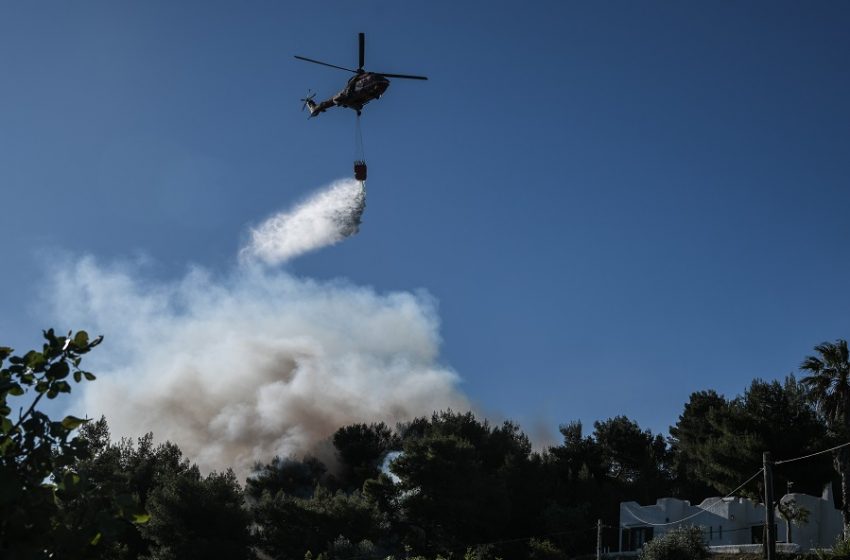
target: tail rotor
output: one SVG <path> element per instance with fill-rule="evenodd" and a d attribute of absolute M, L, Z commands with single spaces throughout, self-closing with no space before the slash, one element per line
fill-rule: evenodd
<path fill-rule="evenodd" d="M 300 99 L 302 102 L 302 112 L 306 108 L 310 107 L 314 103 L 313 100 L 316 94 L 309 90 L 308 91 L 308 95 L 304 98 Z"/>

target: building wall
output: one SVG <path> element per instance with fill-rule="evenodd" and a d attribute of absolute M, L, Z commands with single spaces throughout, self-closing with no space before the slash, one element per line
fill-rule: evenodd
<path fill-rule="evenodd" d="M 804 524 L 792 523 L 792 542 L 799 544 L 803 550 L 808 550 L 814 548 L 830 547 L 842 532 L 843 519 L 840 510 L 835 509 L 831 491 L 827 490 L 821 498 L 804 494 L 788 494 L 786 497 L 795 499 L 798 505 L 805 508 L 810 512 L 808 522 Z M 782 533 L 778 536 L 784 540 L 786 533 Z"/>
<path fill-rule="evenodd" d="M 701 526 L 707 545 L 712 546 L 745 545 L 762 541 L 765 513 L 765 506 L 746 498 L 734 497 L 730 498 L 708 498 L 695 507 L 687 501 L 671 498 L 661 498 L 654 505 L 642 506 L 635 502 L 624 502 L 620 504 L 620 550 L 634 549 L 634 544 L 642 545 L 642 534 L 657 538 L 680 526 Z M 827 490 L 822 497 L 791 493 L 782 499 L 794 498 L 799 506 L 806 508 L 810 513 L 806 524 L 793 523 L 792 528 L 792 542 L 800 545 L 803 550 L 831 546 L 842 530 L 842 515 L 834 506 L 831 491 Z M 777 541 L 784 541 L 786 537 L 786 523 L 777 510 L 775 515 Z M 641 532 L 641 528 L 652 529 L 651 533 Z M 686 520 L 677 524 L 669 524 L 682 519 Z"/>

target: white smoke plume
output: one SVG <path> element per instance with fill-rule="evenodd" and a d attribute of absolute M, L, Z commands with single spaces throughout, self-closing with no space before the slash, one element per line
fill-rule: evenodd
<path fill-rule="evenodd" d="M 87 368 L 99 375 L 97 381 L 87 384 L 75 411 L 93 417 L 106 416 L 114 437 L 135 437 L 151 430 L 158 441 L 172 440 L 205 471 L 232 467 L 244 478 L 255 461 L 312 452 L 338 428 L 352 422 L 399 421 L 447 408 L 466 409 L 469 403 L 457 388 L 458 376 L 439 362 L 439 324 L 434 301 L 427 294 L 403 292 L 384 294 L 343 281 L 319 282 L 264 268 L 245 265 L 220 278 L 196 267 L 175 282 L 144 280 L 144 266 L 100 263 L 88 256 L 58 269 L 53 278 L 49 296 L 60 324 L 106 336 L 103 344 L 85 359 Z M 302 232 L 301 248 L 321 245 L 310 233 L 327 240 L 327 230 L 295 227 L 284 222 L 264 234 L 271 247 L 286 245 L 270 233 Z M 288 214 L 294 221 L 304 218 L 298 210 Z"/>
<path fill-rule="evenodd" d="M 291 210 L 274 215 L 252 231 L 250 244 L 242 250 L 240 256 L 245 260 L 258 260 L 270 265 L 280 264 L 304 253 L 339 242 L 343 239 L 358 232 L 366 200 L 365 183 L 349 179 L 337 181 Z"/>

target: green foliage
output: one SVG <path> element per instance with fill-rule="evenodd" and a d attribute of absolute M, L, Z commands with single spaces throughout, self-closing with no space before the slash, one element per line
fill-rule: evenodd
<path fill-rule="evenodd" d="M 726 399 L 712 390 L 692 392 L 677 423 L 670 427 L 670 444 L 672 459 L 672 468 L 675 474 L 674 492 L 677 496 L 698 501 L 710 496 L 716 495 L 720 492 L 712 486 L 712 480 L 705 471 L 703 450 L 712 438 L 720 437 L 722 431 L 720 427 L 729 405 Z"/>
<path fill-rule="evenodd" d="M 819 356 L 807 356 L 799 368 L 808 374 L 802 379 L 802 383 L 807 387 L 810 400 L 816 404 L 818 412 L 824 420 L 831 434 L 843 442 L 850 438 L 850 374 L 850 354 L 846 340 L 840 339 L 833 343 L 824 342 L 814 348 Z M 835 467 L 841 479 L 841 506 L 846 537 L 850 537 L 850 449 L 844 447 L 834 454 Z"/>
<path fill-rule="evenodd" d="M 463 560 L 500 560 L 500 559 L 496 552 L 496 547 L 490 543 L 473 547 L 469 547 L 464 551 Z"/>
<path fill-rule="evenodd" d="M 524 536 L 533 531 L 534 513 L 526 508 L 534 481 L 530 442 L 516 425 L 508 422 L 495 428 L 475 419 L 471 413 L 461 414 L 449 411 L 433 415 L 430 421 L 421 418 L 406 429 L 403 454 L 392 462 L 391 471 L 400 478 L 399 486 L 402 507 L 407 523 L 415 529 L 408 532 L 405 539 L 417 551 L 431 555 L 464 549 L 468 543 L 490 542 Z"/>
<path fill-rule="evenodd" d="M 381 462 L 388 452 L 392 450 L 399 450 L 401 446 L 400 438 L 390 430 L 388 426 L 382 422 L 369 424 L 354 424 L 340 428 L 333 436 L 332 440 L 341 466 L 340 483 L 343 488 L 349 490 L 361 489 L 366 480 L 376 478 L 380 473 Z"/>
<path fill-rule="evenodd" d="M 777 503 L 777 508 L 780 514 L 786 520 L 786 542 L 793 542 L 792 528 L 794 524 L 798 525 L 803 525 L 807 524 L 811 513 L 808 509 L 799 505 L 794 498 L 785 497 Z"/>
<path fill-rule="evenodd" d="M 639 560 L 700 560 L 709 558 L 710 554 L 703 539 L 700 527 L 682 527 L 674 530 L 645 544 L 639 556 Z"/>
<path fill-rule="evenodd" d="M 529 560 L 567 560 L 568 557 L 549 540 L 545 540 L 531 539 L 529 542 Z"/>
<path fill-rule="evenodd" d="M 619 416 L 602 422 L 594 422 L 594 439 L 601 455 L 602 466 L 610 479 L 625 489 L 631 499 L 647 502 L 657 496 L 666 494 L 670 487 L 669 456 L 665 440 L 660 434 L 653 436 L 650 430 L 641 430 L 637 423 L 624 416 Z"/>
<path fill-rule="evenodd" d="M 291 458 L 283 458 L 276 456 L 266 465 L 256 464 L 253 472 L 246 482 L 246 493 L 252 500 L 259 500 L 265 492 L 273 496 L 280 492 L 293 496 L 305 499 L 311 498 L 319 482 L 326 481 L 327 468 L 317 459 L 309 456 L 302 459 Z"/>
<path fill-rule="evenodd" d="M 116 443 L 111 442 L 106 420 L 87 423 L 80 435 L 91 451 L 90 457 L 77 463 L 78 472 L 106 495 L 117 495 L 123 508 L 135 514 L 129 519 L 113 518 L 95 557 L 113 560 L 220 557 L 235 558 L 254 558 L 250 548 L 250 514 L 244 506 L 244 495 L 231 472 L 201 476 L 197 468 L 186 460 L 177 446 L 168 442 L 154 446 L 153 435 L 149 433 L 135 441 L 122 439 Z M 95 493 L 78 506 L 81 511 L 96 511 L 103 503 L 103 497 Z M 132 523 L 148 518 L 145 524 Z"/>
<path fill-rule="evenodd" d="M 764 553 L 712 553 L 711 560 L 764 560 Z M 776 553 L 777 560 L 817 560 L 819 557 L 817 551 L 809 553 Z"/>
<path fill-rule="evenodd" d="M 247 482 L 246 491 L 254 522 L 257 527 L 256 541 L 259 550 L 272 557 L 294 559 L 304 557 L 308 552 L 314 556 L 333 549 L 335 541 L 341 548 L 347 543 L 372 542 L 380 536 L 381 527 L 380 514 L 373 503 L 358 492 L 331 491 L 328 487 L 332 479 L 326 475 L 326 468 L 317 458 L 309 457 L 302 459 L 275 457 L 269 464 L 257 466 Z"/>
<path fill-rule="evenodd" d="M 377 549 L 371 541 L 364 539 L 357 543 L 353 543 L 345 536 L 339 535 L 334 541 L 330 543 L 326 552 L 324 555 L 327 560 L 344 560 L 364 558 L 374 558 L 378 557 Z"/>
<path fill-rule="evenodd" d="M 632 483 L 645 476 L 647 471 L 659 471 L 664 469 L 666 448 L 663 438 L 659 435 L 655 436 L 648 430 L 642 431 L 636 423 L 623 415 L 601 422 L 594 422 L 594 438 L 601 450 L 604 463 L 610 477 L 616 480 Z M 658 476 L 663 476 L 662 472 L 657 472 Z"/>
<path fill-rule="evenodd" d="M 150 495 L 147 504 L 151 517 L 150 521 L 143 529 L 143 534 L 152 541 L 148 558 L 152 560 L 183 560 L 215 558 L 242 559 L 252 558 L 249 512 L 244 508 L 241 490 L 232 471 L 201 476 L 195 466 L 182 473 L 170 472 L 163 477 Z"/>
<path fill-rule="evenodd" d="M 783 382 L 754 380 L 744 394 L 729 401 L 711 391 L 694 393 L 675 426 L 670 429 L 675 468 L 680 480 L 701 482 L 702 486 L 687 483 L 678 485 L 681 498 L 701 499 L 710 494 L 726 494 L 762 467 L 762 453 L 769 450 L 777 460 L 818 451 L 830 446 L 831 441 L 810 402 L 805 387 L 790 375 Z M 820 494 L 824 484 L 831 479 L 831 466 L 827 455 L 811 461 L 787 464 L 775 473 L 775 484 L 782 488 L 790 479 L 800 491 Z M 754 483 L 740 492 L 756 497 L 759 491 Z"/>
<path fill-rule="evenodd" d="M 838 537 L 830 552 L 829 560 L 850 560 L 850 539 Z"/>
<path fill-rule="evenodd" d="M 639 427 L 637 423 L 621 416 L 595 423 L 593 435 L 585 436 L 581 422 L 574 422 L 560 426 L 563 444 L 549 449 L 541 458 L 542 463 L 537 474 L 539 493 L 533 497 L 537 505 L 528 508 L 538 512 L 537 526 L 532 528 L 528 535 L 552 535 L 548 538 L 557 548 L 572 556 L 595 549 L 596 531 L 587 531 L 599 519 L 615 521 L 619 513 L 619 503 L 626 500 L 653 501 L 659 496 L 669 495 L 672 484 L 669 458 L 663 438 Z M 617 547 L 616 535 L 604 534 L 604 546 Z M 567 527 L 576 530 L 564 532 Z"/>
<path fill-rule="evenodd" d="M 836 540 L 831 549 L 816 549 L 815 553 L 819 560 L 850 560 L 850 539 L 846 539 L 842 534 Z"/>
<path fill-rule="evenodd" d="M 75 468 L 76 462 L 88 456 L 89 452 L 83 441 L 73 432 L 87 421 L 71 416 L 55 421 L 36 408 L 43 398 L 53 399 L 72 390 L 70 379 L 77 383 L 94 379 L 93 375 L 80 369 L 81 357 L 101 342 L 101 336 L 91 341 L 84 330 L 61 338 L 51 329 L 43 333 L 45 341 L 41 350 L 32 350 L 22 355 L 14 355 L 12 348 L 0 347 L 0 556 L 14 558 L 45 558 L 52 555 L 71 557 L 89 551 L 101 540 L 99 528 L 111 518 L 110 510 L 101 511 L 100 517 L 90 515 L 79 518 L 69 515 L 68 509 L 92 489 Z M 11 398 L 24 403 L 16 419 L 12 417 Z"/>
<path fill-rule="evenodd" d="M 802 383 L 809 388 L 810 394 L 818 406 L 819 410 L 833 431 L 843 438 L 850 436 L 850 380 L 848 380 L 848 371 L 850 371 L 850 354 L 846 340 L 840 339 L 834 343 L 824 342 L 814 348 L 819 356 L 807 356 L 799 368 L 808 374 L 802 379 Z"/>
<path fill-rule="evenodd" d="M 333 543 L 341 538 L 350 543 L 377 542 L 383 535 L 378 513 L 370 502 L 357 491 L 347 495 L 344 491 L 333 492 L 319 485 L 309 499 L 286 494 L 283 490 L 274 494 L 265 491 L 252 505 L 253 522 L 257 525 L 256 546 L 261 552 L 271 557 L 287 559 L 301 559 L 309 550 L 313 555 L 333 548 Z M 339 541 L 341 547 L 345 542 Z"/>
<path fill-rule="evenodd" d="M 619 503 L 630 499 L 648 503 L 672 493 L 692 499 L 727 490 L 757 470 L 766 448 L 778 459 L 827 448 L 832 442 L 804 387 L 789 376 L 783 383 L 755 380 L 742 396 L 729 400 L 711 391 L 694 393 L 667 441 L 622 415 L 595 423 L 593 433 L 585 435 L 579 421 L 561 426 L 562 444 L 534 453 L 526 435 L 512 422 L 494 426 L 470 413 L 440 412 L 391 429 L 382 423 L 349 425 L 338 429 L 331 440 L 337 455 L 330 471 L 317 457 L 276 458 L 255 468 L 243 492 L 231 471 L 202 476 L 173 443 L 154 445 L 152 435 L 112 443 L 105 419 L 95 422 L 70 416 L 54 422 L 36 410 L 41 397 L 54 397 L 92 376 L 79 369 L 80 344 L 94 345 L 84 333 L 62 338 L 46 333 L 45 351 L 14 357 L 9 349 L 0 349 L 3 382 L 0 451 L 21 455 L 1 455 L 0 500 L 4 536 L 0 557 L 81 557 L 117 560 L 156 560 L 215 557 L 338 560 L 353 558 L 431 558 L 560 560 L 595 549 L 595 521 L 616 522 Z M 677 531 L 648 543 L 642 554 L 646 560 L 705 558 L 700 532 Z M 815 492 L 829 475 L 829 456 L 808 462 L 792 463 L 775 473 L 778 487 L 791 477 L 801 491 Z M 10 496 L 23 503 L 26 531 L 11 533 L 22 522 L 12 515 Z M 31 396 L 32 403 L 14 420 L 8 403 Z M 802 522 L 806 513 L 788 502 L 782 515 Z M 20 464 L 38 473 L 16 490 Z M 392 478 L 380 470 L 389 451 L 401 451 L 391 464 Z M 603 547 L 616 547 L 616 533 L 603 533 Z"/>

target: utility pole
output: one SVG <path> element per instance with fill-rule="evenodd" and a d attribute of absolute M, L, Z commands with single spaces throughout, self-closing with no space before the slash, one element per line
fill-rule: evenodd
<path fill-rule="evenodd" d="M 596 556 L 596 560 L 601 560 L 602 548 L 602 520 L 598 518 L 597 523 L 597 537 Z"/>
<path fill-rule="evenodd" d="M 775 542 L 776 544 L 774 509 L 773 482 L 772 470 L 773 464 L 770 452 L 763 452 L 763 459 L 764 478 L 765 492 L 765 556 L 767 560 L 775 560 Z"/>

